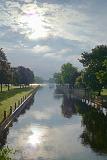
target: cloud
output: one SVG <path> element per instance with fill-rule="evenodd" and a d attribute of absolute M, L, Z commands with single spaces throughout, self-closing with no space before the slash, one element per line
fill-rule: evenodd
<path fill-rule="evenodd" d="M 1 0 L 0 3 L 0 44 L 6 51 L 7 56 L 10 62 L 11 61 L 13 65 L 24 65 L 33 68 L 35 72 L 46 78 L 51 74 L 57 71 L 63 63 L 70 62 L 79 67 L 80 69 L 81 65 L 77 59 L 83 51 L 88 51 L 96 45 L 101 44 L 107 44 L 107 39 L 105 35 L 107 34 L 107 28 L 106 15 L 107 11 L 106 9 L 107 3 L 105 0 L 99 1 L 101 0 L 92 0 L 88 1 L 84 0 L 49 0 L 15 0 L 17 1 L 9 0 L 5 1 Z"/>
<path fill-rule="evenodd" d="M 81 33 L 78 37 L 77 33 L 81 31 L 82 27 L 79 25 L 82 24 L 86 25 L 87 23 L 88 18 L 85 14 L 74 9 L 70 5 L 66 5 L 66 8 L 64 5 L 52 4 L 45 3 L 41 4 L 39 2 L 39 6 L 35 0 L 35 3 L 27 3 L 21 4 L 19 0 L 19 2 L 16 2 L 8 1 L 4 3 L 5 5 L 4 9 L 1 10 L 1 15 L 0 17 L 2 26 L 3 24 L 10 27 L 13 31 L 17 31 L 20 34 L 24 34 L 27 38 L 32 39 L 47 38 L 45 37 L 56 36 L 65 37 L 66 39 L 77 40 L 79 41 L 83 40 Z"/>
<path fill-rule="evenodd" d="M 73 2 L 75 1 L 65 1 L 67 2 L 62 1 L 59 3 L 55 0 L 50 3 L 48 2 L 50 1 L 44 1 L 45 3 L 42 1 L 22 0 L 14 2 L 10 0 L 7 1 L 1 4 L 1 10 L 0 21 L 1 21 L 0 25 L 2 25 L 9 26 L 13 31 L 17 31 L 18 33 L 26 36 L 27 38 L 35 40 L 38 39 L 47 38 L 53 36 L 53 37 L 58 36 L 62 37 L 66 39 L 75 40 L 83 42 L 92 43 L 96 43 L 94 44 L 101 42 L 102 39 L 105 43 L 107 41 L 106 40 L 104 36 L 105 35 L 103 31 L 107 32 L 106 28 L 104 24 L 106 24 L 105 17 L 106 19 L 105 8 L 99 12 L 98 11 L 99 7 L 101 3 L 98 0 L 97 6 L 96 1 L 84 2 L 86 1 L 82 0 L 80 4 L 79 1 Z M 96 10 L 97 14 L 94 14 Z M 100 24 L 99 19 L 99 17 L 101 22 Z M 104 0 L 103 2 L 103 7 L 104 5 Z M 96 5 L 96 9 L 94 7 Z"/>
<path fill-rule="evenodd" d="M 51 49 L 49 46 L 45 45 L 37 45 L 33 47 L 32 51 L 36 54 L 45 53 L 50 51 Z"/>
<path fill-rule="evenodd" d="M 76 40 L 81 42 L 94 43 L 94 44 L 99 43 L 103 40 L 103 42 L 106 42 L 105 35 L 103 31 L 107 32 L 105 25 L 103 25 L 107 23 L 104 20 L 106 15 L 104 14 L 105 10 L 99 13 L 97 11 L 100 1 L 97 5 L 95 9 L 97 13 L 97 14 L 93 13 L 95 12 L 93 7 L 97 4 L 96 3 L 91 1 L 92 2 L 86 2 L 83 0 L 81 0 L 81 3 L 72 1 L 66 1 L 66 4 L 63 0 L 62 3 L 58 3 L 58 1 L 51 1 L 54 3 L 48 3 L 50 2 L 46 0 L 44 4 L 43 1 L 34 1 L 30 0 L 22 1 L 18 1 L 14 2 L 10 0 L 7 1 L 1 4 L 1 13 L 0 17 L 1 25 L 4 25 L 9 27 L 14 31 L 18 32 L 20 34 L 24 35 L 31 40 L 44 39 L 50 37 L 55 37 L 57 36 L 65 38 L 65 39 Z M 100 17 L 100 21 L 104 23 L 102 23 L 98 22 Z"/>

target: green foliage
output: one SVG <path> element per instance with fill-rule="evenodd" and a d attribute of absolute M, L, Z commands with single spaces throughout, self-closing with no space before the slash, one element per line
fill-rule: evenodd
<path fill-rule="evenodd" d="M 59 84 L 70 84 L 72 88 L 73 86 L 74 88 L 75 81 L 79 74 L 76 67 L 74 67 L 71 63 L 67 63 L 63 65 L 62 65 L 60 73 L 55 73 L 54 76 L 55 82 Z"/>
<path fill-rule="evenodd" d="M 62 65 L 61 69 L 62 77 L 62 83 L 65 84 L 67 83 L 72 85 L 73 86 L 74 86 L 75 80 L 78 75 L 77 68 L 75 68 L 72 64 L 68 63 L 63 65 Z"/>
<path fill-rule="evenodd" d="M 12 83 L 16 84 L 20 85 L 18 84 L 23 84 L 27 85 L 34 82 L 34 75 L 32 71 L 28 68 L 26 68 L 22 66 L 17 67 L 15 68 L 11 67 L 9 62 L 8 61 L 4 52 L 2 48 L 0 50 L 0 76 L 1 92 L 2 90 L 2 84 L 8 84 L 8 91 L 9 89 L 9 84 Z"/>
<path fill-rule="evenodd" d="M 61 80 L 62 76 L 61 78 L 61 73 L 55 73 L 54 75 L 54 79 L 56 84 L 62 84 L 62 78 Z"/>
<path fill-rule="evenodd" d="M 94 91 L 98 91 L 100 95 L 100 93 L 103 87 L 105 87 L 107 80 L 107 46 L 101 45 L 96 47 L 89 53 L 86 52 L 82 53 L 81 59 L 79 60 L 83 65 L 85 68 L 84 77 L 83 79 L 87 86 L 93 90 Z"/>
<path fill-rule="evenodd" d="M 7 61 L 7 58 L 3 50 L 3 48 L 0 48 L 0 61 Z"/>
<path fill-rule="evenodd" d="M 83 79 L 81 75 L 76 78 L 75 86 L 80 88 L 83 87 L 83 82 L 82 84 Z"/>
<path fill-rule="evenodd" d="M 12 157 L 11 159 L 12 154 L 14 154 L 13 150 L 11 149 L 7 146 L 7 147 L 2 148 L 0 151 L 0 160 L 12 160 Z"/>
<path fill-rule="evenodd" d="M 75 82 L 75 87 L 82 88 L 86 88 L 86 82 L 84 80 L 84 72 L 82 70 L 80 74 L 76 79 Z"/>
<path fill-rule="evenodd" d="M 7 59 L 5 54 L 2 48 L 0 50 L 0 81 L 1 85 L 3 83 L 9 83 L 11 78 L 11 69 L 10 64 Z M 1 90 L 2 92 L 2 87 Z"/>
<path fill-rule="evenodd" d="M 13 76 L 14 78 L 14 83 L 19 84 L 23 84 L 27 85 L 34 82 L 34 73 L 28 68 L 22 67 L 24 66 L 20 66 L 16 68 L 15 67 Z"/>

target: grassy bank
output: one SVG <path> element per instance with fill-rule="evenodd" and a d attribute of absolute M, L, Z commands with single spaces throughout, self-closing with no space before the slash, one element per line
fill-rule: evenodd
<path fill-rule="evenodd" d="M 34 88 L 35 87 L 28 87 L 26 88 L 20 88 L 22 89 L 18 88 L 14 88 L 9 91 L 7 91 L 5 90 L 4 92 L 0 93 L 0 123 L 3 119 L 4 113 L 4 109 L 7 113 L 8 115 L 10 111 L 10 106 L 14 106 L 16 101 L 17 105 L 18 105 L 18 100 L 19 100 L 24 96 L 29 94 Z"/>
<path fill-rule="evenodd" d="M 107 96 L 107 89 L 103 89 L 102 93 L 101 94 L 101 95 L 106 96 Z"/>

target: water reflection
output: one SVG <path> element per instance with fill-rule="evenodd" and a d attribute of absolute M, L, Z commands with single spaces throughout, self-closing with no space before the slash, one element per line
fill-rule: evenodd
<path fill-rule="evenodd" d="M 62 112 L 64 117 L 71 118 L 73 114 L 79 113 L 82 117 L 82 119 L 81 123 L 83 128 L 83 132 L 80 136 L 81 140 L 81 143 L 86 146 L 90 146 L 95 152 L 102 153 L 107 153 L 107 114 L 103 113 L 103 111 L 87 105 L 84 103 L 77 101 L 73 100 L 70 95 L 63 95 L 62 106 L 61 104 Z"/>
<path fill-rule="evenodd" d="M 94 108 L 87 107 L 89 106 L 84 106 L 83 108 L 80 106 L 78 106 L 80 110 L 80 113 L 82 113 L 82 124 L 84 128 L 84 130 L 81 136 L 80 135 L 83 144 L 85 145 L 89 145 L 95 152 L 102 153 L 107 153 L 107 115 L 106 115 L 101 111 L 103 110 L 99 110 Z M 84 107 L 88 109 L 83 110 Z M 83 107 L 83 104 L 82 105 Z"/>
<path fill-rule="evenodd" d="M 106 114 L 104 115 L 102 111 L 96 109 L 88 106 L 84 103 L 75 100 L 71 98 L 70 94 L 65 94 L 54 92 L 54 88 L 45 87 L 40 89 L 36 95 L 35 94 L 35 99 L 33 104 L 29 111 L 19 117 L 18 121 L 15 123 L 13 125 L 6 134 L 4 143 L 16 149 L 16 155 L 15 159 L 18 160 L 77 160 L 88 160 L 92 159 L 97 160 L 106 160 L 107 158 L 106 153 L 107 155 L 107 143 L 106 145 L 107 137 L 107 118 Z M 105 153 L 105 156 L 96 154 L 97 153 Z"/>
<path fill-rule="evenodd" d="M 76 113 L 76 111 L 74 101 L 69 94 L 67 95 L 63 95 L 62 106 L 61 104 L 62 111 L 62 115 L 63 113 L 64 117 L 69 118 L 71 118 L 72 115 Z"/>
<path fill-rule="evenodd" d="M 41 127 L 31 127 L 30 130 L 31 130 L 31 134 L 28 138 L 27 143 L 31 145 L 32 147 L 33 145 L 36 149 L 37 145 L 38 145 L 42 143 L 43 141 L 43 137 L 45 134 L 45 130 L 40 128 Z"/>

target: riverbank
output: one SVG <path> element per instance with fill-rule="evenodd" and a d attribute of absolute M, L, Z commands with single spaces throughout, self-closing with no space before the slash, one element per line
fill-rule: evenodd
<path fill-rule="evenodd" d="M 22 97 L 29 95 L 29 93 L 33 91 L 37 86 L 29 86 L 31 87 L 23 88 L 14 88 L 9 91 L 7 91 L 0 93 L 0 123 L 3 121 L 4 117 L 4 111 L 6 111 L 7 117 L 10 113 L 10 106 L 15 106 L 15 102 L 17 106 L 18 105 L 18 101 L 21 100 Z"/>
<path fill-rule="evenodd" d="M 16 151 L 13 159 L 23 159 L 23 157 L 28 160 L 33 159 L 45 159 L 43 160 L 52 159 L 57 159 L 63 160 L 61 159 L 72 160 L 99 160 L 97 159 L 103 160 L 107 160 L 107 133 L 106 135 L 107 127 L 107 116 L 100 111 L 81 102 L 73 99 L 69 96 L 55 93 L 54 88 L 49 88 L 49 86 L 44 86 L 34 97 L 33 102 L 25 112 L 17 119 L 16 119 L 14 124 L 6 130 L 1 138 L 1 146 L 4 145 L 14 149 Z"/>

